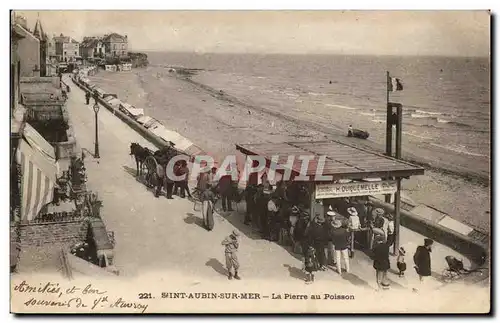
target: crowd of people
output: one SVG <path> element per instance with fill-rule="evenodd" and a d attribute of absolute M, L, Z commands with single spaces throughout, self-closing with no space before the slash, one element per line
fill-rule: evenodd
<path fill-rule="evenodd" d="M 246 201 L 244 224 L 250 226 L 265 239 L 276 242 L 282 245 L 291 247 L 295 253 L 302 255 L 304 262 L 304 269 L 307 273 L 306 283 L 312 283 L 314 279 L 314 272 L 327 270 L 327 266 L 333 266 L 339 274 L 350 271 L 350 261 L 356 249 L 366 251 L 372 258 L 379 290 L 390 288 L 387 273 L 390 268 L 390 249 L 395 241 L 395 233 L 394 216 L 383 209 L 374 206 L 367 197 L 348 197 L 316 201 L 314 216 L 310 215 L 310 192 L 304 182 L 278 182 L 274 190 L 264 177 L 261 184 L 248 184 L 240 197 Z M 209 171 L 201 174 L 198 178 L 197 190 L 204 193 L 201 199 L 210 199 L 213 203 L 216 191 L 221 198 L 223 211 L 231 211 L 234 200 L 234 184 L 229 176 L 222 177 L 219 181 L 215 181 L 216 167 Z M 430 275 L 430 252 L 433 240 L 425 239 L 424 245 L 417 248 L 414 258 L 415 268 L 421 280 Z M 396 264 L 401 278 L 406 270 L 405 250 L 402 246 L 397 252 Z M 231 278 L 237 276 L 230 273 Z"/>

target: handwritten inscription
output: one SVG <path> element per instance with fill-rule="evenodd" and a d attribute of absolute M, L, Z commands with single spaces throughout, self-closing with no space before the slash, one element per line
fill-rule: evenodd
<path fill-rule="evenodd" d="M 134 301 L 130 301 L 122 297 L 111 297 L 106 290 L 99 289 L 91 284 L 80 286 L 63 287 L 59 283 L 47 282 L 36 284 L 31 284 L 24 281 L 14 286 L 14 292 L 27 296 L 26 300 L 22 303 L 27 307 L 38 307 L 53 308 L 82 309 L 85 311 L 101 311 L 106 308 L 118 310 L 118 311 L 129 310 L 145 313 L 149 305 Z"/>

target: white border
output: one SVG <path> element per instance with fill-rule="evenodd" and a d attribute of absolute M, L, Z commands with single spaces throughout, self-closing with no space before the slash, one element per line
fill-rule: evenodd
<path fill-rule="evenodd" d="M 78 1 L 30 1 L 2 1 L 1 25 L 6 29 L 1 34 L 1 44 L 5 45 L 4 56 L 8 51 L 10 32 L 7 28 L 10 17 L 6 11 L 14 7 L 19 10 L 26 9 L 94 9 L 158 9 L 271 9 L 390 9 L 411 9 L 416 10 L 431 9 L 492 9 L 494 13 L 498 13 L 498 1 L 489 0 L 461 1 L 430 1 L 426 0 L 414 1 L 389 1 L 385 0 L 369 1 L 351 0 L 347 2 L 338 2 L 313 0 L 303 1 L 290 0 L 286 1 L 257 0 L 241 2 L 237 1 L 226 1 L 214 0 L 210 1 L 190 0 L 162 3 L 158 1 L 145 0 L 137 1 L 98 1 L 94 0 Z M 3 77 L 1 89 L 2 102 L 6 105 L 2 110 L 4 115 L 1 119 L 6 133 L 10 125 L 8 112 L 9 84 L 8 78 L 9 72 L 7 61 L 0 66 L 0 73 Z M 9 259 L 9 250 L 7 238 L 8 218 L 8 198 L 9 182 L 4 180 L 0 203 L 6 212 L 4 216 L 4 242 L 1 246 L 1 259 Z M 1 307 L 1 312 L 9 322 L 15 318 L 9 314 L 9 275 L 7 271 L 7 265 L 4 261 L 3 269 L 7 272 L 2 276 L 1 285 L 2 296 Z M 7 179 L 9 175 L 8 170 L 8 152 L 9 142 L 5 136 L 0 141 L 3 154 L 2 163 L 0 167 L 0 178 Z M 103 318 L 92 316 L 93 323 Z M 492 232 L 498 232 L 498 220 L 496 224 Z M 123 319 L 114 317 L 108 319 L 117 321 Z M 24 318 L 24 321 L 33 321 L 35 318 Z M 68 316 L 63 316 L 57 319 L 68 320 Z M 498 201 L 496 194 L 492 199 Z M 496 212 L 492 211 L 492 216 L 496 215 Z M 340 318 L 334 317 L 337 322 Z M 173 318 L 167 318 L 171 320 L 178 320 Z M 426 316 L 424 320 L 430 320 Z M 210 320 L 218 320 L 217 317 Z M 139 318 L 133 316 L 134 320 Z M 499 37 L 495 35 L 495 40 Z"/>

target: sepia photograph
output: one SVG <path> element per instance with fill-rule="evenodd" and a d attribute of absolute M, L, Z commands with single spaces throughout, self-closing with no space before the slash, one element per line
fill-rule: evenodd
<path fill-rule="evenodd" d="M 476 10 L 10 10 L 10 313 L 151 314 L 193 314 L 197 313 L 250 314 L 384 313 L 485 314 L 491 312 L 491 79 L 491 10 Z"/>

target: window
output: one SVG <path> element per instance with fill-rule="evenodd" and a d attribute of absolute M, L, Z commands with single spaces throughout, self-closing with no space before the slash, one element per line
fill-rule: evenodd
<path fill-rule="evenodd" d="M 122 44 L 122 49 L 125 49 L 125 44 Z"/>
<path fill-rule="evenodd" d="M 78 56 L 78 52 L 76 50 L 75 52 L 75 56 Z"/>
<path fill-rule="evenodd" d="M 122 55 L 124 56 L 125 55 L 125 51 L 122 51 Z"/>
<path fill-rule="evenodd" d="M 64 56 L 68 55 L 67 54 L 66 50 L 65 52 L 64 50 Z"/>
<path fill-rule="evenodd" d="M 116 50 L 116 44 L 113 44 L 113 49 Z"/>

